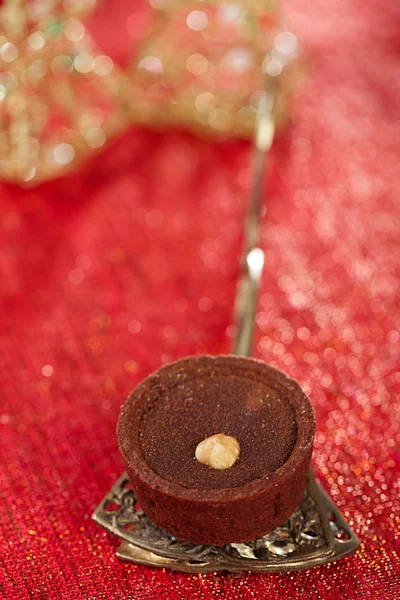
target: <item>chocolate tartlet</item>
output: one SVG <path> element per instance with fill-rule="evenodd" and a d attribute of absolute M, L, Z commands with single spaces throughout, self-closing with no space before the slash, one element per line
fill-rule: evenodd
<path fill-rule="evenodd" d="M 245 542 L 260 537 L 283 523 L 292 513 L 302 498 L 305 489 L 315 430 L 314 412 L 310 402 L 297 383 L 279 371 L 258 360 L 229 356 L 203 356 L 184 359 L 163 367 L 143 381 L 130 395 L 121 410 L 117 430 L 120 447 L 127 471 L 141 507 L 152 521 L 175 536 L 192 542 L 219 545 L 231 542 Z M 231 468 L 214 468 L 197 460 L 197 448 L 202 441 L 216 434 L 230 435 L 241 449 Z"/>

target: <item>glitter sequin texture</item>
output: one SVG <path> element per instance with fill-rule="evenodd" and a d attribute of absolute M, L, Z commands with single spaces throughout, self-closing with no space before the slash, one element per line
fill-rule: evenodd
<path fill-rule="evenodd" d="M 268 210 L 262 228 L 266 267 L 258 314 L 257 355 L 299 379 L 316 407 L 318 427 L 313 462 L 317 475 L 362 540 L 361 552 L 339 563 L 307 572 L 276 575 L 186 575 L 121 563 L 114 557 L 118 543 L 89 520 L 92 511 L 123 469 L 115 438 L 115 424 L 122 399 L 140 379 L 164 362 L 192 353 L 228 351 L 232 336 L 232 309 L 249 172 L 249 147 L 244 143 L 214 144 L 173 132 L 161 135 L 136 130 L 128 133 L 79 175 L 26 191 L 1 184 L 1 309 L 0 490 L 1 531 L 0 597 L 8 599 L 168 599 L 177 600 L 269 598 L 389 600 L 400 598 L 399 525 L 400 516 L 399 287 L 398 162 L 400 61 L 398 51 L 398 10 L 394 3 L 374 4 L 294 0 L 288 4 L 289 22 L 308 52 L 310 68 L 297 101 L 294 125 L 275 145 L 270 165 Z"/>

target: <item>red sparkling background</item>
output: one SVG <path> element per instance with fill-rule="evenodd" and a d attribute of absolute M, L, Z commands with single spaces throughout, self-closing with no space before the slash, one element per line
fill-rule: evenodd
<path fill-rule="evenodd" d="M 123 599 L 350 598 L 390 600 L 400 598 L 400 501 L 399 244 L 400 11 L 396 0 L 371 3 L 360 0 L 293 0 L 287 4 L 288 24 L 301 38 L 308 57 L 308 72 L 296 104 L 295 123 L 274 146 L 268 183 L 268 210 L 261 233 L 267 261 L 259 309 L 256 355 L 295 376 L 310 394 L 316 410 L 318 424 L 313 462 L 317 475 L 362 540 L 361 552 L 336 564 L 301 573 L 274 575 L 187 575 L 121 563 L 114 557 L 118 542 L 90 521 L 90 514 L 123 469 L 115 438 L 116 417 L 123 399 L 138 381 L 163 363 L 190 354 L 228 352 L 232 336 L 232 311 L 249 174 L 249 146 L 241 141 L 217 145 L 176 131 L 163 134 L 131 129 L 77 175 L 29 191 L 1 184 L 1 308 L 0 491 L 1 529 L 0 596 L 9 599 Z M 136 3 L 119 5 L 115 0 L 101 5 L 92 23 L 98 41 L 116 60 L 125 61 L 129 38 L 125 20 L 141 7 Z"/>

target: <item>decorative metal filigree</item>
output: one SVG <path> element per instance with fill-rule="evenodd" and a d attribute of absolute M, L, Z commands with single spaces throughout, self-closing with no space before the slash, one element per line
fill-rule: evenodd
<path fill-rule="evenodd" d="M 335 560 L 353 552 L 358 548 L 359 542 L 332 501 L 321 489 L 310 472 L 306 491 L 300 504 L 287 522 L 270 533 L 249 543 L 233 543 L 220 547 L 208 545 L 196 545 L 176 538 L 152 523 L 138 505 L 134 491 L 126 474 L 119 479 L 96 510 L 93 517 L 98 524 L 124 540 L 118 552 L 118 556 L 128 560 L 194 572 L 211 572 L 223 570 L 234 571 L 277 571 L 302 569 Z"/>

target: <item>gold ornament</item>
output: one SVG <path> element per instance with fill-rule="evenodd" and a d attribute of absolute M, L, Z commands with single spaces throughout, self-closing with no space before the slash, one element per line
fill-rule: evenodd
<path fill-rule="evenodd" d="M 200 0 L 180 3 L 175 0 L 151 0 L 152 6 L 157 5 L 161 10 L 155 29 L 144 43 L 138 57 L 131 67 L 132 94 L 131 113 L 134 120 L 150 126 L 185 126 L 198 133 L 225 136 L 251 137 L 254 130 L 258 102 L 263 90 L 274 80 L 275 112 L 274 118 L 278 127 L 287 119 L 286 103 L 293 81 L 292 59 L 297 55 L 297 40 L 294 35 L 280 30 L 273 4 L 268 2 L 261 11 L 261 2 L 225 2 Z M 279 86 L 275 83 L 278 74 Z"/>
<path fill-rule="evenodd" d="M 241 9 L 255 16 L 260 16 L 273 15 L 277 7 L 277 0 L 233 0 L 229 1 L 223 0 L 194 0 L 199 10 L 203 6 L 211 6 L 220 7 L 229 12 L 237 12 L 237 9 Z M 171 13 L 182 7 L 182 0 L 149 0 L 150 6 L 160 12 L 168 16 Z"/>
<path fill-rule="evenodd" d="M 123 74 L 118 71 L 110 58 L 96 48 L 81 19 L 94 8 L 94 0 L 67 0 L 62 3 L 55 0 L 42 0 L 36 3 L 8 0 L 2 8 L 0 38 L 0 177 L 24 183 L 35 183 L 65 174 L 92 152 L 104 146 L 106 140 L 127 125 L 127 111 L 123 101 L 130 95 L 124 89 L 129 85 Z"/>
<path fill-rule="evenodd" d="M 155 127 L 175 126 L 188 128 L 202 135 L 251 137 L 254 130 L 257 106 L 263 90 L 269 87 L 274 97 L 274 120 L 278 127 L 287 120 L 287 104 L 293 82 L 292 62 L 297 53 L 297 39 L 291 34 L 280 30 L 274 0 L 233 0 L 228 3 L 217 0 L 150 0 L 156 16 L 156 26 L 143 44 L 127 75 L 115 66 L 112 59 L 99 51 L 87 31 L 83 19 L 94 8 L 95 0 L 43 0 L 37 2 L 6 0 L 0 13 L 0 177 L 27 185 L 35 184 L 67 173 L 94 152 L 104 147 L 108 140 L 134 123 Z"/>

